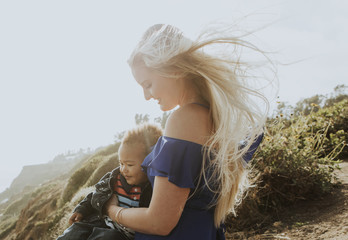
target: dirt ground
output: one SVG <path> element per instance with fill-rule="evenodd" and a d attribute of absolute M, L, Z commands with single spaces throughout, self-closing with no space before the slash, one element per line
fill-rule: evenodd
<path fill-rule="evenodd" d="M 227 236 L 227 239 L 243 239 L 254 240 L 269 239 L 314 240 L 348 240 L 348 163 L 347 161 L 340 164 L 342 170 L 337 170 L 337 176 L 342 184 L 335 189 L 331 195 L 325 196 L 315 201 L 310 201 L 299 203 L 283 213 L 279 218 L 280 220 L 273 223 L 273 225 L 263 234 L 254 235 L 249 233 L 235 233 L 231 236 Z"/>

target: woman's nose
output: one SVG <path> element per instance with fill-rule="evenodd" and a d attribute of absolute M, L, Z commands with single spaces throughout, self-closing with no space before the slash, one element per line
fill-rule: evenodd
<path fill-rule="evenodd" d="M 152 97 L 151 93 L 147 90 L 144 89 L 143 93 L 144 91 L 144 97 L 146 100 L 150 100 Z"/>

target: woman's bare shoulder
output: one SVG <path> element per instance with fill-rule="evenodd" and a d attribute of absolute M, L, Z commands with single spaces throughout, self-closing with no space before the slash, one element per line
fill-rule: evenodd
<path fill-rule="evenodd" d="M 211 134 L 212 122 L 210 116 L 209 109 L 196 104 L 187 104 L 173 112 L 170 116 L 167 121 L 164 135 L 169 137 L 181 139 L 201 144 L 203 145 Z"/>

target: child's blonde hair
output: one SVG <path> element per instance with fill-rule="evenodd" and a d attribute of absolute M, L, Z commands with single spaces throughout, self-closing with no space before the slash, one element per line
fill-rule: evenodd
<path fill-rule="evenodd" d="M 163 135 L 163 133 L 162 129 L 158 126 L 154 124 L 146 123 L 147 124 L 142 124 L 133 129 L 128 130 L 125 134 L 122 140 L 121 144 L 125 144 L 129 145 L 140 144 L 145 147 L 144 148 L 144 154 L 147 155 L 151 152 L 151 148 L 155 145 L 159 138 L 159 137 Z"/>
<path fill-rule="evenodd" d="M 253 142 L 261 133 L 268 112 L 268 101 L 263 95 L 249 87 L 246 83 L 247 75 L 245 70 L 249 67 L 240 61 L 240 55 L 234 55 L 236 47 L 244 47 L 263 54 L 263 52 L 259 50 L 253 45 L 236 37 L 225 36 L 228 32 L 223 32 L 224 36 L 213 30 L 204 33 L 195 41 L 186 38 L 180 30 L 170 25 L 158 24 L 148 29 L 128 60 L 130 67 L 145 66 L 163 76 L 175 78 L 181 78 L 192 82 L 201 98 L 210 108 L 210 115 L 213 122 L 213 132 L 205 145 L 204 152 L 205 157 L 214 156 L 206 165 L 204 160 L 201 176 L 209 187 L 214 183 L 219 182 L 219 189 L 215 190 L 217 202 L 214 217 L 215 225 L 219 226 L 229 212 L 234 212 L 236 206 L 240 200 L 244 189 L 248 187 L 245 168 L 243 164 L 242 156 L 246 153 Z M 225 53 L 218 57 L 206 53 L 204 49 L 222 44 L 232 46 L 233 52 L 229 55 Z M 214 171 L 211 177 L 205 175 L 207 167 L 213 167 Z M 266 110 L 261 110 L 256 101 L 265 103 Z M 247 146 L 241 148 L 240 141 L 248 139 Z"/>

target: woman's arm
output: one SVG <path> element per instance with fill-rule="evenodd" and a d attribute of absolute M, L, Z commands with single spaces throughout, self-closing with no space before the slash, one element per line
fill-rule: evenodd
<path fill-rule="evenodd" d="M 115 219 L 117 211 L 122 208 L 115 205 L 109 205 L 106 209 L 108 214 L 114 221 L 118 220 L 119 223 L 136 231 L 148 234 L 159 235 L 168 235 L 174 228 L 177 225 L 190 192 L 190 188 L 181 188 L 170 182 L 167 177 L 162 177 L 156 176 L 154 182 L 153 193 L 149 208 L 137 208 L 125 209 L 118 215 L 118 219 Z M 212 125 L 209 116 L 209 110 L 195 104 L 188 104 L 172 113 L 166 123 L 165 136 L 196 142 L 203 145 L 210 134 Z"/>
<path fill-rule="evenodd" d="M 181 215 L 190 191 L 190 188 L 181 188 L 170 182 L 169 182 L 167 177 L 160 177 L 156 176 L 154 183 L 154 190 L 149 208 L 129 208 L 122 210 L 117 219 L 119 223 L 136 231 L 148 234 L 161 235 L 165 236 L 169 234 L 177 224 Z M 106 208 L 108 216 L 114 221 L 116 221 L 115 216 L 120 207 L 109 204 Z"/>

